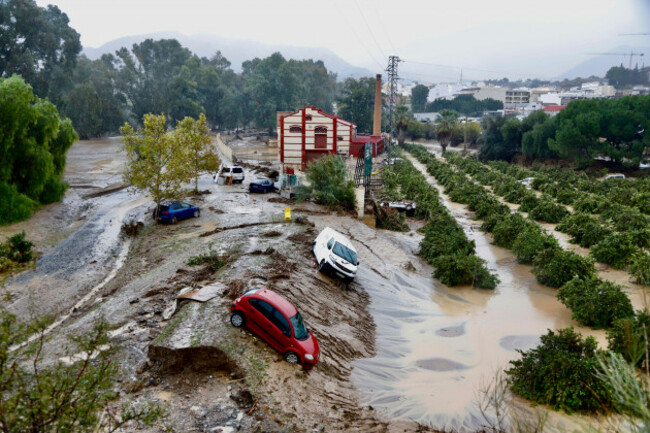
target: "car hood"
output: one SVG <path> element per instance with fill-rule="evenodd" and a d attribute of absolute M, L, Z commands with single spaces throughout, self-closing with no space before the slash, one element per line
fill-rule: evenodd
<path fill-rule="evenodd" d="M 318 360 L 320 356 L 320 350 L 319 345 L 316 339 L 309 330 L 309 338 L 303 341 L 296 341 L 301 348 L 305 354 L 312 354 L 315 360 Z"/>
<path fill-rule="evenodd" d="M 331 254 L 331 258 L 332 258 L 339 264 L 350 270 L 351 272 L 356 273 L 357 269 L 357 265 L 350 262 L 333 254 Z"/>

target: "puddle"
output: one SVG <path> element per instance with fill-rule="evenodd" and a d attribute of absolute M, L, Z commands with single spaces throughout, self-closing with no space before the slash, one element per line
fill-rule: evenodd
<path fill-rule="evenodd" d="M 511 252 L 491 244 L 491 236 L 479 230 L 481 222 L 472 220 L 473 216 L 464 206 L 450 202 L 443 194 L 442 200 L 476 246 L 477 255 L 486 260 L 488 267 L 497 272 L 501 282 L 495 290 L 475 290 L 470 287 L 447 287 L 430 277 L 433 269 L 414 255 L 419 239 L 406 233 L 375 232 L 375 236 L 362 237 L 372 252 L 358 247 L 362 263 L 356 280 L 371 296 L 370 311 L 377 325 L 376 357 L 355 361 L 352 380 L 362 394 L 362 403 L 372 406 L 390 418 L 410 420 L 437 427 L 460 431 L 476 431 L 486 423 L 475 404 L 477 392 L 494 376 L 494 372 L 508 367 L 510 361 L 521 357 L 517 350 L 526 350 L 536 346 L 540 337 L 549 330 L 573 326 L 585 336 L 594 336 L 602 347 L 606 347 L 605 332 L 576 326 L 568 309 L 556 299 L 556 290 L 538 284 L 530 271 L 530 266 L 518 264 Z M 572 418 L 563 414 L 551 413 L 548 420 L 551 425 L 572 424 Z M 411 272 L 405 270 L 405 261 L 411 262 L 416 270 Z M 367 256 L 373 253 L 381 257 L 368 263 Z"/>

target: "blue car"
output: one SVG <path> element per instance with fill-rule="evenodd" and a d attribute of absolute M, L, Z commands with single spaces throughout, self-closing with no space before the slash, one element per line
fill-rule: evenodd
<path fill-rule="evenodd" d="M 273 192 L 275 189 L 274 185 L 272 181 L 268 179 L 259 179 L 252 181 L 249 185 L 249 192 L 261 192 L 259 193 Z"/>
<path fill-rule="evenodd" d="M 192 217 L 200 217 L 200 208 L 188 203 L 175 201 L 173 202 L 161 204 L 160 209 L 160 216 L 157 221 L 175 224 L 181 220 Z M 156 219 L 156 208 L 153 211 L 153 218 Z"/>

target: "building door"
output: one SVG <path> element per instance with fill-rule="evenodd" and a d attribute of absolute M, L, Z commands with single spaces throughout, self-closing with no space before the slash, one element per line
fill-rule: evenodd
<path fill-rule="evenodd" d="M 323 126 L 319 126 L 315 128 L 315 148 L 318 149 L 326 149 L 328 148 L 327 143 L 327 128 Z"/>

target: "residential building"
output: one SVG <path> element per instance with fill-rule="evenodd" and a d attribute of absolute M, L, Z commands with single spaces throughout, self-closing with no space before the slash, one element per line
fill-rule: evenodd
<path fill-rule="evenodd" d="M 344 156 L 352 155 L 356 156 L 366 143 L 370 142 L 373 146 L 373 156 L 383 151 L 383 137 L 379 134 L 370 136 L 356 135 L 356 124 L 345 120 L 338 116 L 326 112 L 314 106 L 307 106 L 294 112 L 278 112 L 277 117 L 277 131 L 281 162 L 285 168 L 304 170 L 308 162 L 315 160 L 326 154 L 338 154 Z"/>
<path fill-rule="evenodd" d="M 506 99 L 506 88 L 500 87 L 488 86 L 486 87 L 480 87 L 478 91 L 473 96 L 478 100 L 484 100 L 490 98 L 505 103 Z"/>

